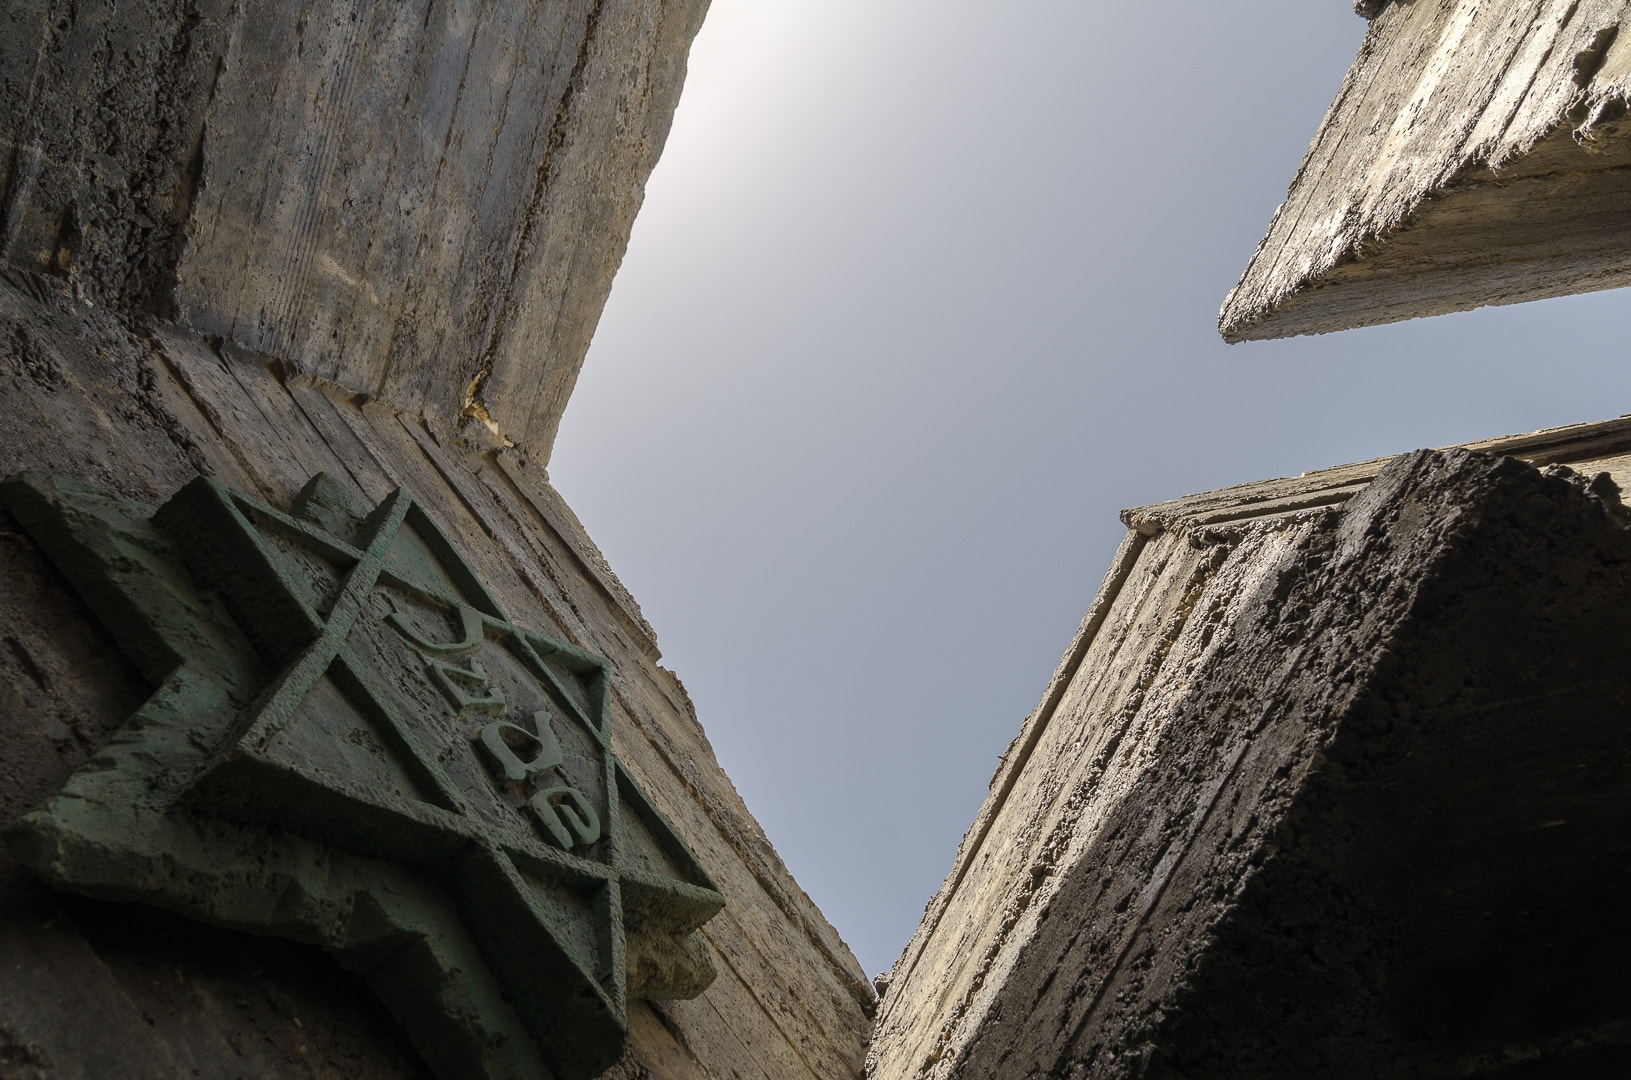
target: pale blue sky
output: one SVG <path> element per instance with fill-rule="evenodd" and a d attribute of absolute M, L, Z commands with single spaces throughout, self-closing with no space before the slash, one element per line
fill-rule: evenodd
<path fill-rule="evenodd" d="M 1617 415 L 1631 408 L 1631 368 L 1623 356 L 1625 293 L 1614 292 L 1293 341 L 1225 346 L 1215 332 L 1216 309 L 1250 256 L 1365 32 L 1346 0 L 717 0 L 695 45 L 687 90 L 561 433 L 550 473 L 644 608 L 735 783 L 794 873 L 872 973 L 887 967 L 905 944 L 982 800 L 995 762 L 1042 691 L 1119 542 L 1121 507 L 1431 445 Z"/>

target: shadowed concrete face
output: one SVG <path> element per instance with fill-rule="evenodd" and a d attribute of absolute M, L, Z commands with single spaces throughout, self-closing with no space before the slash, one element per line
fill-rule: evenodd
<path fill-rule="evenodd" d="M 1348 505 L 1211 528 L 1133 534 L 1084 631 L 1091 641 L 1050 711 L 1003 774 L 952 875 L 895 970 L 873 1049 L 873 1077 L 1420 1075 L 1528 1075 L 1517 1068 L 1626 1067 L 1631 1003 L 1617 975 L 1631 955 L 1623 920 L 1631 751 L 1624 724 L 1627 583 L 1631 538 L 1613 483 L 1461 449 L 1399 457 Z"/>

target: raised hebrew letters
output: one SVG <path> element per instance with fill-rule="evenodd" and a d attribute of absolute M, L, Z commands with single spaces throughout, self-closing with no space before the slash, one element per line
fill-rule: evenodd
<path fill-rule="evenodd" d="M 444 533 L 405 491 L 394 491 L 364 515 L 350 510 L 350 493 L 325 474 L 311 480 L 289 514 L 209 480 L 194 480 L 156 512 L 60 477 L 20 476 L 0 485 L 0 500 L 62 571 L 157 689 L 124 729 L 50 801 L 5 834 L 18 859 L 59 887 L 164 906 L 222 925 L 318 942 L 366 978 L 440 1076 L 584 1078 L 599 1074 L 621 1054 L 631 998 L 695 996 L 714 975 L 698 929 L 724 902 L 706 872 L 611 752 L 609 668 L 602 658 L 513 622 Z"/>
<path fill-rule="evenodd" d="M 553 787 L 535 795 L 527 804 L 549 836 L 563 849 L 595 843 L 601 835 L 599 818 L 592 804 L 578 790 L 568 787 Z"/>
<path fill-rule="evenodd" d="M 534 792 L 529 790 L 550 773 L 564 765 L 565 761 L 548 712 L 541 710 L 532 714 L 532 731 L 513 723 L 500 721 L 486 725 L 477 737 L 483 751 L 496 770 L 499 784 L 523 797 L 548 840 L 564 850 L 594 844 L 601 835 L 600 817 L 593 804 L 581 791 L 569 786 L 556 786 Z M 517 754 L 525 750 L 533 753 L 525 762 Z"/>
<path fill-rule="evenodd" d="M 546 711 L 532 714 L 532 731 L 510 722 L 500 721 L 489 724 L 481 729 L 478 739 L 489 761 L 497 770 L 500 784 L 505 788 L 518 790 L 529 781 L 564 764 L 564 758 Z M 524 761 L 518 754 L 530 751 L 532 755 Z"/>
<path fill-rule="evenodd" d="M 430 659 L 426 667 L 433 680 L 459 716 L 475 713 L 502 713 L 507 706 L 502 691 L 489 689 L 489 677 L 479 664 L 473 662 L 466 668 L 439 659 Z"/>

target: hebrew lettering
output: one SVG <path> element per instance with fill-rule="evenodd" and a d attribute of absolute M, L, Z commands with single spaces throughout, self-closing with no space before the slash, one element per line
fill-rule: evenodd
<path fill-rule="evenodd" d="M 549 837 L 562 849 L 569 850 L 574 846 L 587 846 L 599 840 L 601 828 L 598 814 L 581 792 L 569 787 L 555 787 L 538 793 L 529 801 L 528 806 Z"/>
<path fill-rule="evenodd" d="M 489 677 L 481 665 L 472 661 L 468 670 L 441 659 L 429 659 L 427 669 L 433 681 L 460 717 L 470 713 L 498 713 L 504 710 L 506 702 L 502 692 L 496 689 L 486 690 Z"/>
<path fill-rule="evenodd" d="M 527 782 L 564 763 L 564 756 L 546 712 L 539 711 L 531 714 L 536 733 L 508 721 L 497 721 L 484 726 L 478 736 L 478 742 L 488 761 L 501 775 L 500 786 L 507 789 L 519 788 Z M 525 761 L 518 755 L 523 752 L 530 752 L 532 756 Z"/>

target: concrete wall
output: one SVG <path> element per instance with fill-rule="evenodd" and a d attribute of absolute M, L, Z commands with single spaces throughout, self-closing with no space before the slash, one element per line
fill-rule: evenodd
<path fill-rule="evenodd" d="M 1623 625 L 1622 561 L 1631 555 L 1631 533 L 1608 478 L 1631 484 L 1631 421 L 1622 419 L 1474 444 L 1491 454 L 1425 452 L 1212 492 L 1126 512 L 1129 535 L 1041 701 L 1007 751 L 948 875 L 891 974 L 868 1063 L 875 1080 L 1018 1077 L 1441 1076 L 1618 1075 L 1631 1059 L 1631 1003 L 1613 969 L 1631 957 L 1614 908 L 1628 893 L 1622 813 L 1631 751 L 1622 723 L 1626 688 L 1611 657 Z M 1523 463 L 1567 463 L 1578 475 L 1545 474 Z"/>
<path fill-rule="evenodd" d="M 7 0 L 0 13 L 0 264 L 63 276 L 91 303 L 182 317 L 198 329 L 281 357 L 290 370 L 320 378 L 495 445 L 521 444 L 544 463 L 669 125 L 706 0 L 431 0 L 306 3 L 151 0 L 113 4 Z"/>
<path fill-rule="evenodd" d="M 467 452 L 412 417 L 337 400 L 268 357 L 216 346 L 173 325 L 150 324 L 141 336 L 112 313 L 53 290 L 58 282 L 9 274 L 0 281 L 0 472 L 66 472 L 120 496 L 156 505 L 199 472 L 286 509 L 308 476 L 327 470 L 369 506 L 400 484 L 427 507 L 517 622 L 609 658 L 613 672 L 612 737 L 616 753 L 720 885 L 728 906 L 703 928 L 720 974 L 697 1000 L 633 1005 L 629 1057 L 609 1075 L 829 1080 L 858 1074 L 870 1024 L 871 986 L 842 941 L 795 883 L 722 771 L 679 680 L 662 666 L 651 629 L 544 475 L 507 450 Z M 423 1072 L 400 1032 L 360 985 L 320 952 L 49 892 L 0 853 L 0 1052 L 50 1078 L 172 1075 L 168 1062 L 212 1076 L 418 1076 Z M 86 761 L 151 690 L 15 522 L 0 521 L 0 615 L 6 628 L 0 668 L 0 817 L 9 822 L 55 790 L 70 769 Z"/>
<path fill-rule="evenodd" d="M 612 749 L 720 885 L 727 907 L 704 927 L 719 976 L 697 999 L 630 1006 L 628 1053 L 608 1076 L 833 1080 L 860 1072 L 874 994 L 848 949 L 792 879 L 719 767 L 679 679 L 661 666 L 654 634 L 542 469 L 666 132 L 707 0 L 345 0 L 338 3 L 4 0 L 0 23 L 0 473 L 54 472 L 154 507 L 200 473 L 285 509 L 311 475 L 326 470 L 367 506 L 402 485 L 433 515 L 518 623 L 607 657 L 613 670 Z M 400 1023 L 322 951 L 201 925 L 159 911 L 53 893 L 0 853 L 0 1074 L 8 1077 L 406 1077 L 427 1075 Z M 153 690 L 19 525 L 0 514 L 0 827 L 32 808 L 89 758 Z"/>

